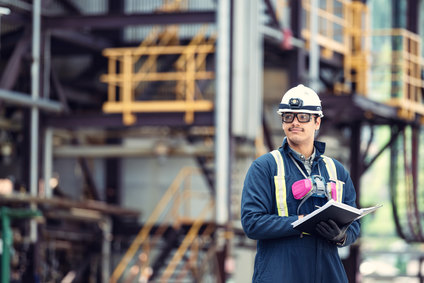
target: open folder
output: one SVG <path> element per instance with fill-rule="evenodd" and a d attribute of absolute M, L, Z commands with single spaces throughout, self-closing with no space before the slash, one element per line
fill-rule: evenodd
<path fill-rule="evenodd" d="M 337 223 L 340 228 L 346 225 L 350 225 L 354 221 L 361 218 L 366 215 L 376 210 L 383 205 L 377 205 L 372 207 L 359 209 L 348 205 L 343 203 L 337 202 L 333 200 L 329 200 L 325 205 L 297 220 L 292 223 L 293 228 L 302 232 L 313 234 L 315 233 L 315 228 L 318 223 L 322 221 L 327 221 L 331 219 Z"/>

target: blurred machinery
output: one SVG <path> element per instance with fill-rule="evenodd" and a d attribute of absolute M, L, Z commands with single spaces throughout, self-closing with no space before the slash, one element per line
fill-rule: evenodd
<path fill-rule="evenodd" d="M 418 174 L 423 167 L 418 158 L 424 120 L 424 69 L 422 33 L 419 29 L 419 16 L 423 17 L 424 4 L 418 0 L 392 1 L 389 25 L 383 28 L 372 26 L 370 6 L 373 1 L 325 0 L 162 0 L 91 1 L 73 0 L 0 0 L 0 156 L 0 196 L 2 223 L 2 282 L 223 282 L 232 277 L 243 282 L 250 280 L 249 274 L 237 274 L 238 250 L 255 250 L 254 242 L 245 237 L 239 223 L 240 192 L 246 170 L 255 157 L 279 146 L 283 135 L 275 111 L 282 93 L 291 86 L 304 82 L 317 90 L 322 98 L 325 117 L 319 134 L 322 140 L 337 140 L 338 144 L 327 149 L 349 168 L 360 200 L 361 177 L 384 151 L 390 150 L 390 188 L 395 223 L 399 236 L 410 242 L 423 242 L 422 198 L 417 190 L 424 185 Z M 350 282 L 356 282 L 360 253 L 359 244 L 351 246 L 344 261 Z M 370 152 L 376 127 L 391 126 L 392 136 L 375 154 Z M 364 126 L 372 132 L 366 141 L 362 135 Z"/>

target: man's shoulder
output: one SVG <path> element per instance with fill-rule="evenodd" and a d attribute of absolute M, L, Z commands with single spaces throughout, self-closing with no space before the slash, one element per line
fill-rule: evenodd
<path fill-rule="evenodd" d="M 324 161 L 328 161 L 333 162 L 336 166 L 336 167 L 340 166 L 344 167 L 342 163 L 335 158 L 331 156 L 324 154 L 320 155 L 320 156 Z"/>
<path fill-rule="evenodd" d="M 271 151 L 260 156 L 254 160 L 253 165 L 262 168 L 269 168 L 271 169 L 277 166 L 277 164 L 275 158 L 272 153 Z"/>
<path fill-rule="evenodd" d="M 261 174 L 259 175 L 266 174 L 271 174 L 275 171 L 277 166 L 275 160 L 270 152 L 268 152 L 261 156 L 260 156 L 253 161 L 249 169 L 249 171 L 248 175 L 257 174 Z"/>
<path fill-rule="evenodd" d="M 337 173 L 339 176 L 343 176 L 345 177 L 349 175 L 349 173 L 344 165 L 338 160 L 336 158 L 325 155 L 321 155 L 322 158 L 327 158 L 333 161 L 334 164 L 336 168 L 337 172 Z"/>
<path fill-rule="evenodd" d="M 258 157 L 255 161 L 257 163 L 264 164 L 262 163 L 276 162 L 273 160 L 275 160 L 271 152 L 267 152 L 269 153 L 266 153 Z"/>
<path fill-rule="evenodd" d="M 320 156 L 323 158 L 327 158 L 333 161 L 337 168 L 338 167 L 343 167 L 344 169 L 344 166 L 340 161 L 333 157 L 332 157 L 324 154 Z"/>

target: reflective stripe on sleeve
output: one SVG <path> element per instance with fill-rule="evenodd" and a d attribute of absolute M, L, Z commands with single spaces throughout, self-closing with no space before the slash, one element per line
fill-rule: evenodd
<path fill-rule="evenodd" d="M 281 154 L 278 150 L 273 150 L 271 153 L 273 156 L 276 162 L 277 166 L 277 176 L 274 176 L 275 190 L 276 197 L 276 201 L 278 213 L 279 216 L 288 216 L 287 199 L 286 184 L 285 180 L 284 163 Z"/>

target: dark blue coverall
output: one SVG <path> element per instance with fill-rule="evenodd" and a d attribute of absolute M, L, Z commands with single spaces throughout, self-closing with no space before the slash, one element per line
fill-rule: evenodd
<path fill-rule="evenodd" d="M 305 178 L 289 157 L 291 153 L 302 169 L 306 172 L 304 165 L 289 146 L 286 137 L 279 149 L 283 156 L 285 171 L 285 175 L 287 196 L 288 216 L 278 216 L 274 180 L 277 173 L 277 167 L 276 162 L 271 153 L 267 153 L 254 161 L 248 171 L 245 180 L 242 194 L 241 211 L 241 220 L 244 231 L 249 238 L 257 240 L 257 253 L 255 259 L 253 278 L 252 282 L 275 283 L 283 282 L 294 283 L 333 283 L 348 282 L 346 274 L 337 250 L 339 246 L 319 236 L 305 235 L 292 228 L 291 223 L 298 219 L 297 210 L 301 200 L 296 200 L 293 196 L 291 189 L 294 182 Z M 356 193 L 350 175 L 340 162 L 333 159 L 336 167 L 338 180 L 344 182 L 342 202 L 355 207 Z M 325 143 L 314 141 L 316 155 L 313 161 L 311 175 L 319 175 L 319 171 L 328 183 L 329 178 L 324 161 L 321 156 L 325 149 Z M 306 215 L 327 202 L 327 198 L 311 197 L 300 207 L 300 214 Z M 343 246 L 347 246 L 356 241 L 360 231 L 360 221 L 355 221 L 349 227 L 346 233 L 347 237 Z"/>

